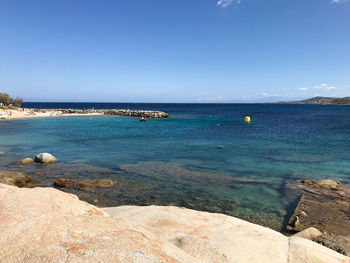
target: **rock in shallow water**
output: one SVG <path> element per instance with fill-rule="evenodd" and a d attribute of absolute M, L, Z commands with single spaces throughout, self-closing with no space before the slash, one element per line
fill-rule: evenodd
<path fill-rule="evenodd" d="M 328 179 L 324 179 L 322 180 L 303 180 L 302 182 L 305 186 L 315 188 L 331 189 L 333 190 L 338 189 L 338 188 L 341 184 L 341 182 L 333 180 Z"/>
<path fill-rule="evenodd" d="M 115 184 L 116 182 L 115 180 L 107 179 L 87 179 L 83 180 L 66 178 L 59 178 L 61 179 L 57 179 L 54 183 L 54 186 L 62 188 L 71 188 L 76 189 L 83 190 L 100 187 L 109 187 Z"/>
<path fill-rule="evenodd" d="M 35 161 L 31 158 L 25 158 L 17 162 L 17 164 L 22 165 L 26 165 L 34 162 Z"/>
<path fill-rule="evenodd" d="M 42 153 L 37 155 L 36 155 L 34 160 L 35 162 L 45 164 L 57 162 L 57 159 L 52 155 L 48 153 Z"/>
<path fill-rule="evenodd" d="M 0 183 L 6 184 L 9 185 L 13 185 L 19 187 L 29 187 L 29 188 L 34 186 L 34 179 L 26 174 L 20 172 L 8 171 L 0 171 Z"/>

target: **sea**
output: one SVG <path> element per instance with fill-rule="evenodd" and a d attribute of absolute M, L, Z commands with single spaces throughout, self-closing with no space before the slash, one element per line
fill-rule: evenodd
<path fill-rule="evenodd" d="M 114 179 L 116 184 L 108 188 L 78 189 L 65 188 L 60 190 L 76 194 L 81 199 L 100 206 L 139 205 L 171 205 L 234 216 L 282 231 L 300 197 L 299 184 L 303 179 L 333 179 L 350 184 L 350 106 L 262 104 L 160 104 L 130 103 L 24 103 L 23 107 L 29 108 L 118 109 L 160 110 L 169 113 L 170 119 L 150 119 L 142 123 L 138 118 L 115 116 L 78 116 L 4 120 L 0 121 L 0 170 L 12 170 L 26 173 L 34 177 L 37 186 L 52 187 L 55 180 L 62 177 L 77 179 Z M 41 152 L 49 152 L 58 158 L 58 163 L 50 165 L 33 164 L 20 167 L 14 162 L 26 157 L 32 157 Z M 250 116 L 252 122 L 244 123 L 245 116 Z"/>

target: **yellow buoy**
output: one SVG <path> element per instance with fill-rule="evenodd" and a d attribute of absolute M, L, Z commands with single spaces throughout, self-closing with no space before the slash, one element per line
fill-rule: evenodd
<path fill-rule="evenodd" d="M 245 122 L 248 123 L 250 123 L 250 116 L 246 116 L 245 118 Z"/>

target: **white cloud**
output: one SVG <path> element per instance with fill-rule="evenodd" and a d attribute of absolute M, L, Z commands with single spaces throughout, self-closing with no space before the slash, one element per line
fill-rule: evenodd
<path fill-rule="evenodd" d="M 222 7 L 224 8 L 228 6 L 233 3 L 238 4 L 240 4 L 241 0 L 218 0 L 217 5 Z M 340 0 L 336 0 L 338 1 Z"/>
<path fill-rule="evenodd" d="M 337 88 L 334 86 L 329 86 L 328 84 L 324 83 L 320 84 L 322 85 L 315 86 L 312 88 L 316 89 L 329 90 L 333 90 Z"/>
<path fill-rule="evenodd" d="M 304 91 L 308 90 L 308 88 L 306 87 L 301 87 L 303 88 L 299 88 L 299 90 Z"/>
<path fill-rule="evenodd" d="M 201 97 L 197 98 L 197 101 L 210 101 L 208 102 L 213 101 L 221 101 L 225 100 L 225 97 L 223 96 L 214 96 L 212 97 Z"/>
<path fill-rule="evenodd" d="M 349 1 L 347 0 L 331 0 L 331 3 L 335 3 L 338 4 Z"/>
<path fill-rule="evenodd" d="M 276 93 L 277 94 L 271 94 L 264 92 L 260 94 L 260 96 L 268 97 L 266 96 L 273 97 L 278 97 L 281 95 Z"/>

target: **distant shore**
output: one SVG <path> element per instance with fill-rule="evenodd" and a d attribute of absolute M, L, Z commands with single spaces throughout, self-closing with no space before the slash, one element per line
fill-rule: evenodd
<path fill-rule="evenodd" d="M 16 119 L 31 118 L 44 117 L 67 116 L 85 116 L 108 115 L 126 116 L 133 117 L 159 118 L 167 118 L 170 116 L 166 113 L 161 111 L 151 111 L 137 110 L 123 109 L 101 110 L 96 110 L 92 109 L 88 110 L 66 109 L 35 109 L 19 108 L 18 110 L 14 110 L 10 109 L 4 110 L 0 109 L 0 119 Z"/>
<path fill-rule="evenodd" d="M 3 119 L 8 119 L 6 120 L 13 119 L 36 118 L 40 117 L 44 117 L 65 116 L 88 116 L 99 115 L 103 115 L 103 114 L 99 112 L 79 113 L 63 113 L 59 111 L 49 111 L 51 110 L 39 112 L 31 109 L 19 109 L 17 110 L 0 110 L 0 120 Z"/>

